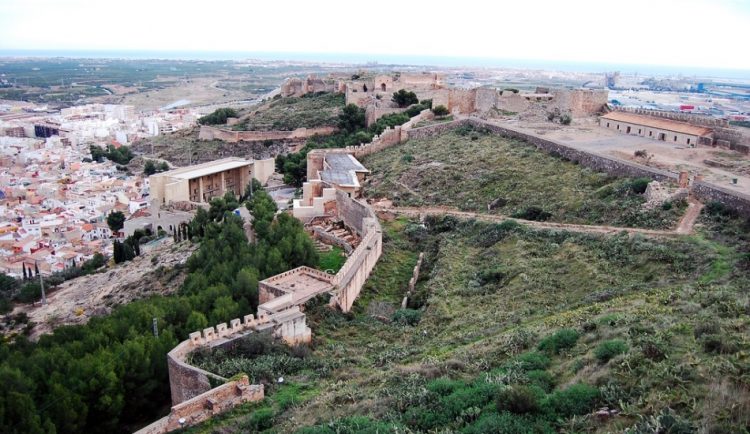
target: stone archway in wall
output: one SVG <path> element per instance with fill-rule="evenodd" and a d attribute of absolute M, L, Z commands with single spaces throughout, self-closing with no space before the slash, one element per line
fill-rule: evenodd
<path fill-rule="evenodd" d="M 386 91 L 387 85 L 386 87 L 386 83 L 381 83 L 381 89 L 382 91 Z"/>

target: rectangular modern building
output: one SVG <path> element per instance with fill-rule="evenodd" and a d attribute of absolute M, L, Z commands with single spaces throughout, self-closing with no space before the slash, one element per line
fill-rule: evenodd
<path fill-rule="evenodd" d="M 176 169 L 152 175 L 149 178 L 151 199 L 161 205 L 173 202 L 187 202 L 205 203 L 216 197 L 220 197 L 230 190 L 237 196 L 241 196 L 252 177 L 265 184 L 274 171 L 274 159 L 256 160 L 248 160 L 232 157 L 201 164 Z"/>
<path fill-rule="evenodd" d="M 600 126 L 626 134 L 639 136 L 674 144 L 692 146 L 713 144 L 713 130 L 710 128 L 662 118 L 657 118 L 638 114 L 616 111 L 601 116 L 599 120 Z"/>

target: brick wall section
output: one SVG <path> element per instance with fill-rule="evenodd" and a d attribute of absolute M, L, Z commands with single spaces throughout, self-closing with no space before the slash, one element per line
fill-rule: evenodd
<path fill-rule="evenodd" d="M 243 403 L 258 401 L 264 399 L 264 385 L 250 385 L 247 376 L 243 376 L 235 381 L 230 381 L 193 398 L 172 407 L 169 415 L 138 431 L 134 434 L 160 434 L 197 424 Z M 182 418 L 183 424 L 179 423 Z"/>

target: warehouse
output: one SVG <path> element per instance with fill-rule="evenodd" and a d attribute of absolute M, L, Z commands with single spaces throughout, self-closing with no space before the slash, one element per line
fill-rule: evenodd
<path fill-rule="evenodd" d="M 692 125 L 688 123 L 624 112 L 612 112 L 600 117 L 600 126 L 626 134 L 640 136 L 669 143 L 691 146 L 713 144 L 713 130 L 707 127 Z"/>

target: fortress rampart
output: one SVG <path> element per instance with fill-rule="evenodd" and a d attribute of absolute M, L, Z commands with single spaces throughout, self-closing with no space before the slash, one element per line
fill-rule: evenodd
<path fill-rule="evenodd" d="M 271 131 L 237 131 L 204 125 L 200 127 L 199 140 L 220 140 L 230 143 L 273 140 L 303 141 L 316 135 L 330 135 L 337 131 L 337 128 L 331 126 L 312 128 L 300 128 L 290 131 L 281 131 L 277 130 Z"/>

